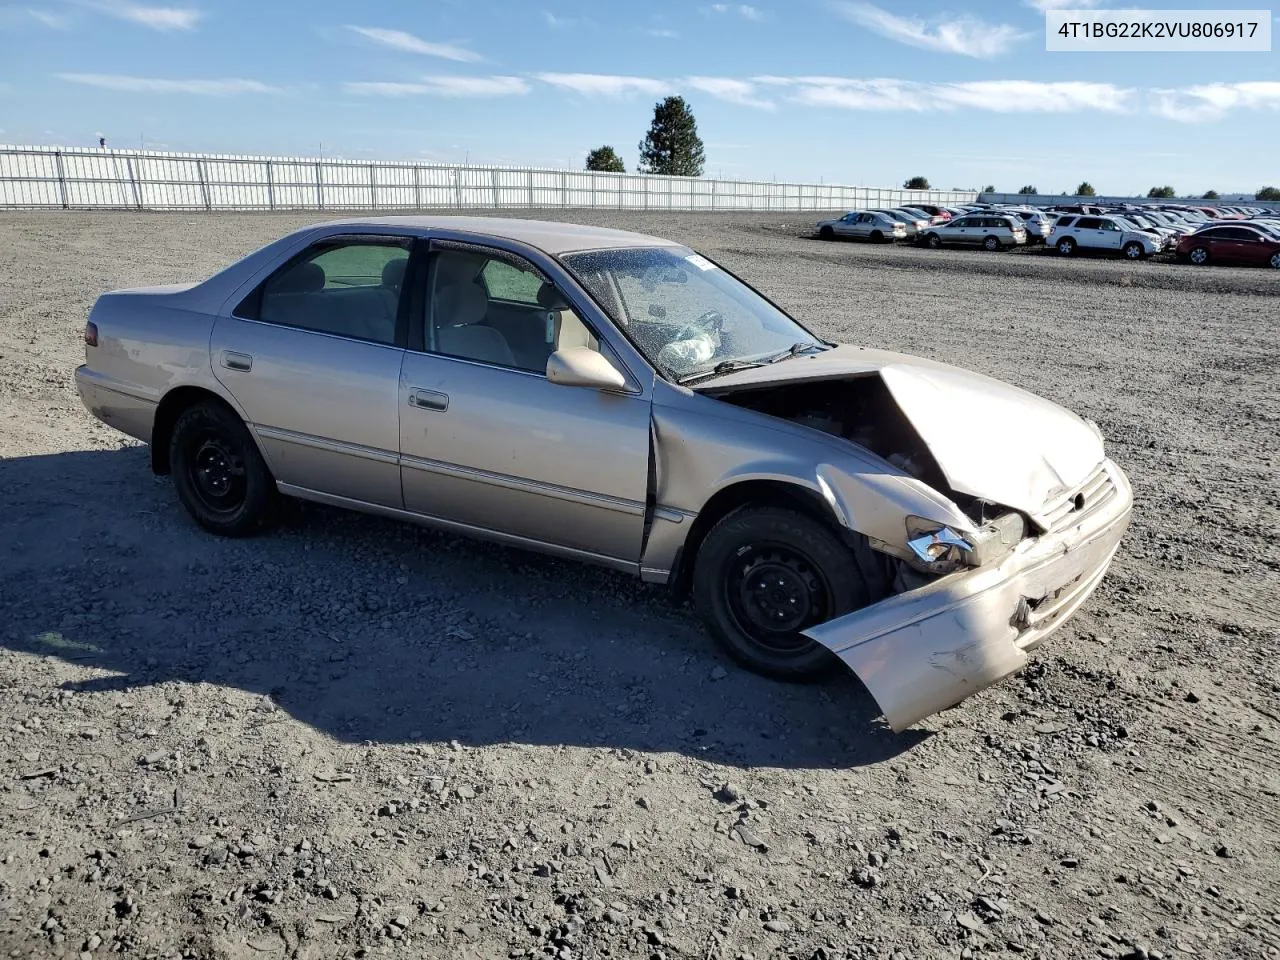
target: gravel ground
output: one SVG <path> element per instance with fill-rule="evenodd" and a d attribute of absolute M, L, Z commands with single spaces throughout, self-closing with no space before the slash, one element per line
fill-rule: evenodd
<path fill-rule="evenodd" d="M 1136 520 L 1097 596 L 1015 678 L 898 737 L 852 678 L 804 688 L 770 683 L 736 669 L 661 591 L 597 570 L 319 507 L 299 507 L 281 532 L 249 542 L 218 541 L 197 531 L 139 447 L 89 417 L 71 385 L 84 315 L 106 288 L 194 279 L 316 215 L 72 214 L 0 215 L 0 891 L 0 955 L 238 958 L 439 957 L 673 958 L 1280 957 L 1280 682 L 1275 604 L 1280 594 L 1280 495 L 1275 458 L 1280 408 L 1280 273 L 823 243 L 805 237 L 813 217 L 750 215 L 572 215 L 685 240 L 726 263 L 830 337 L 932 356 L 1018 383 L 1098 421 L 1136 489 Z"/>

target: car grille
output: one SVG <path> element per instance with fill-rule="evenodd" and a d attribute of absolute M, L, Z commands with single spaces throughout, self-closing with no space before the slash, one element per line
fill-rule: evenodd
<path fill-rule="evenodd" d="M 1047 505 L 1037 519 L 1050 533 L 1072 526 L 1103 507 L 1117 495 L 1116 485 L 1106 466 L 1102 464 L 1083 484 Z"/>

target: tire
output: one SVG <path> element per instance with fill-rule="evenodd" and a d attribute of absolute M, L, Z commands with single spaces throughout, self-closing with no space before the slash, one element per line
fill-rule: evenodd
<path fill-rule="evenodd" d="M 1268 261 L 1271 267 L 1276 269 L 1280 269 L 1280 251 L 1278 251 L 1272 255 Z"/>
<path fill-rule="evenodd" d="M 819 678 L 839 667 L 839 660 L 823 646 L 800 635 L 800 630 L 867 605 L 871 596 L 853 553 L 830 528 L 800 512 L 781 508 L 748 506 L 728 514 L 705 537 L 694 560 L 693 592 L 694 608 L 708 629 L 734 659 L 749 670 L 778 680 L 803 681 Z"/>
<path fill-rule="evenodd" d="M 928 233 L 925 238 L 925 244 L 931 249 L 940 249 L 942 246 L 942 239 L 937 233 Z"/>
<path fill-rule="evenodd" d="M 885 238 L 882 232 L 877 230 L 870 233 L 870 239 L 874 242 L 878 243 L 883 242 Z"/>
<path fill-rule="evenodd" d="M 1057 252 L 1063 256 L 1070 256 L 1074 255 L 1076 247 L 1075 241 L 1069 236 L 1058 241 L 1056 245 Z"/>
<path fill-rule="evenodd" d="M 1201 266 L 1208 264 L 1209 259 L 1209 252 L 1206 247 L 1198 246 L 1188 252 L 1188 261 L 1194 265 Z"/>
<path fill-rule="evenodd" d="M 1141 243 L 1132 240 L 1123 247 L 1123 254 L 1127 260 L 1140 260 L 1145 256 L 1145 252 Z"/>
<path fill-rule="evenodd" d="M 278 495 L 274 481 L 249 432 L 236 414 L 218 402 L 206 401 L 191 406 L 180 414 L 173 428 L 170 444 L 171 471 L 179 498 L 194 520 L 208 532 L 227 537 L 246 537 L 262 531 L 274 520 Z"/>
<path fill-rule="evenodd" d="M 995 252 L 1000 250 L 1002 245 L 998 237 L 993 236 L 989 236 L 984 240 L 983 245 L 984 249 L 990 252 Z"/>
<path fill-rule="evenodd" d="M 835 240 L 835 234 L 833 228 L 829 226 L 823 226 L 819 232 L 819 238 L 823 240 Z"/>

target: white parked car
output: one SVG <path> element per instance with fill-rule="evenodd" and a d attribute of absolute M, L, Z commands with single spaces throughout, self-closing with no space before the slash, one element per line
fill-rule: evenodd
<path fill-rule="evenodd" d="M 1129 229 L 1112 217 L 1068 214 L 1059 218 L 1054 225 L 1048 241 L 1064 256 L 1074 255 L 1078 249 L 1118 252 L 1130 260 L 1136 260 L 1159 253 L 1164 245 L 1160 239 L 1142 231 Z"/>
<path fill-rule="evenodd" d="M 878 242 L 905 239 L 908 235 L 906 224 L 879 211 L 851 211 L 837 219 L 820 221 L 817 225 L 818 236 L 826 241 L 842 237 L 866 239 Z"/>
<path fill-rule="evenodd" d="M 1053 222 L 1053 217 L 1042 210 L 1031 208 L 1013 208 L 1002 212 L 1017 217 L 1021 220 L 1026 231 L 1028 244 L 1038 244 L 1045 243 Z"/>

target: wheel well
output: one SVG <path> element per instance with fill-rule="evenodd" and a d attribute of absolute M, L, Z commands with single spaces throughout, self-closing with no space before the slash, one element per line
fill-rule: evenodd
<path fill-rule="evenodd" d="M 681 600 L 687 596 L 691 585 L 694 562 L 699 549 L 708 532 L 722 519 L 730 513 L 745 506 L 767 506 L 793 509 L 835 528 L 831 511 L 816 493 L 796 484 L 769 480 L 752 480 L 737 483 L 718 491 L 700 510 L 685 541 L 677 555 L 672 573 L 668 583 L 674 595 Z"/>
<path fill-rule="evenodd" d="M 199 387 L 186 386 L 176 388 L 164 396 L 158 406 L 154 420 L 150 445 L 151 467 L 156 475 L 168 474 L 170 469 L 169 456 L 170 439 L 174 425 L 182 412 L 197 403 L 212 400 L 230 409 L 230 405 L 215 393 Z"/>

